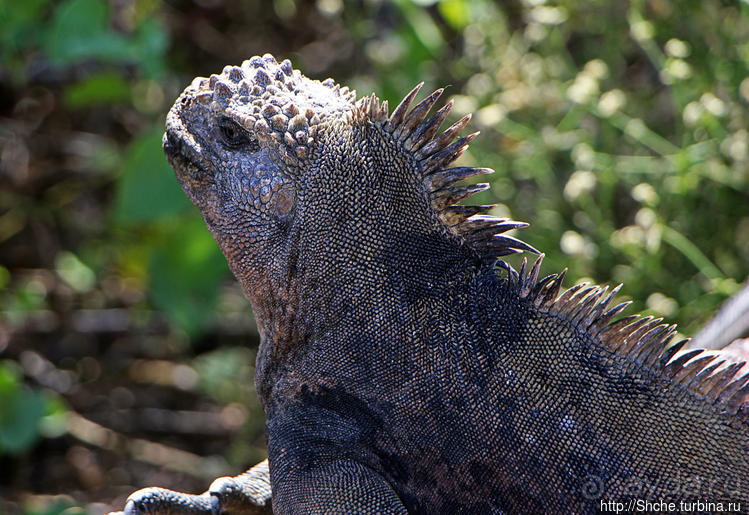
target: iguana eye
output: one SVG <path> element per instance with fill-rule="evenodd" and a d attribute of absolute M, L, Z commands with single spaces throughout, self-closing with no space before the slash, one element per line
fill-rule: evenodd
<path fill-rule="evenodd" d="M 252 152 L 259 150 L 257 142 L 247 131 L 232 120 L 228 119 L 222 119 L 218 124 L 221 137 L 224 144 L 229 147 L 236 148 L 248 146 Z"/>

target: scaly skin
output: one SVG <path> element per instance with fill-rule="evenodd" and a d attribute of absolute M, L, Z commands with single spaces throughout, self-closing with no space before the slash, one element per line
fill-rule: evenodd
<path fill-rule="evenodd" d="M 486 186 L 452 186 L 457 180 L 489 170 L 449 167 L 474 135 L 451 142 L 468 121 L 467 117 L 437 136 L 451 104 L 424 121 L 440 90 L 406 113 L 418 87 L 390 115 L 374 96 L 358 100 L 329 80 L 319 84 L 266 54 L 208 79 L 197 79 L 182 94 L 169 113 L 163 147 L 184 190 L 199 209 L 251 303 L 261 335 L 255 382 L 266 412 L 273 510 L 280 513 L 332 512 L 407 513 L 594 512 L 607 499 L 749 501 L 747 378 L 734 379 L 737 365 L 716 369 L 709 358 L 686 362 L 694 353 L 673 357 L 683 342 L 665 350 L 674 330 L 646 317 L 610 323 L 626 304 L 609 309 L 606 289 L 575 287 L 558 296 L 563 274 L 538 280 L 540 258 L 531 269 L 496 271 L 497 257 L 533 248 L 503 233 L 526 224 L 480 215 L 488 208 L 456 205 L 459 201 Z M 240 513 L 268 496 L 250 492 L 268 477 L 260 474 L 197 497 L 150 488 L 132 494 L 126 510 L 132 513 Z"/>

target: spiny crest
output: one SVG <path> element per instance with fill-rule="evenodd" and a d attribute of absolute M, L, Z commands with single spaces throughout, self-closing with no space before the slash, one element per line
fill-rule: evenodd
<path fill-rule="evenodd" d="M 243 62 L 241 66 L 226 66 L 220 75 L 214 74 L 208 78 L 198 77 L 182 94 L 207 106 L 215 112 L 229 116 L 247 130 L 253 132 L 258 139 L 267 141 L 274 140 L 282 158 L 291 168 L 298 168 L 308 154 L 319 124 L 327 118 L 352 110 L 355 92 L 337 84 L 331 79 L 320 81 L 308 79 L 298 70 L 293 69 L 289 59 L 278 63 L 272 55 L 266 53 L 263 57 L 255 56 Z"/>
<path fill-rule="evenodd" d="M 707 399 L 722 410 L 739 416 L 749 422 L 749 373 L 737 375 L 746 362 L 736 362 L 717 352 L 698 349 L 682 350 L 689 340 L 685 339 L 671 344 L 677 326 L 661 323 L 663 319 L 633 315 L 614 320 L 631 302 L 625 302 L 609 307 L 621 284 L 609 292 L 608 287 L 593 286 L 583 283 L 572 287 L 559 294 L 566 270 L 539 280 L 539 269 L 544 256 L 542 253 L 529 270 L 524 259 L 519 273 L 503 262 L 499 264 L 508 271 L 508 283 L 521 297 L 529 300 L 541 311 L 561 315 L 598 342 L 621 354 L 628 356 L 668 379 L 681 384 L 690 391 Z"/>
<path fill-rule="evenodd" d="M 405 97 L 389 116 L 387 102 L 380 102 L 374 95 L 360 99 L 357 103 L 357 117 L 379 124 L 412 153 L 419 164 L 423 179 L 423 184 L 429 194 L 434 210 L 446 228 L 472 247 L 484 258 L 492 260 L 505 255 L 527 251 L 538 253 L 533 247 L 504 233 L 510 230 L 526 227 L 526 223 L 485 215 L 494 205 L 458 205 L 461 201 L 478 192 L 488 189 L 489 185 L 485 183 L 470 185 L 454 185 L 459 181 L 473 176 L 494 173 L 490 168 L 464 167 L 448 167 L 463 154 L 478 132 L 455 139 L 471 118 L 470 114 L 464 116 L 440 134 L 438 132 L 453 106 L 453 101 L 449 102 L 426 120 L 428 114 L 443 92 L 442 88 L 435 91 L 409 110 L 411 104 L 424 83 L 420 83 Z"/>

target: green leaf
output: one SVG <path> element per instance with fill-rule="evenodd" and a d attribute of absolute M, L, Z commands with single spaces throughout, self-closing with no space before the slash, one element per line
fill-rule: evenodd
<path fill-rule="evenodd" d="M 9 54 L 20 51 L 36 40 L 38 31 L 34 30 L 39 23 L 42 16 L 42 7 L 46 4 L 45 0 L 35 0 L 13 1 L 7 0 L 0 3 L 0 55 L 5 62 Z"/>
<path fill-rule="evenodd" d="M 45 49 L 48 56 L 55 62 L 59 64 L 64 64 L 90 57 L 113 57 L 117 55 L 121 55 L 124 44 L 123 38 L 116 34 L 108 34 L 107 27 L 107 4 L 100 0 L 68 0 L 60 5 L 55 12 L 46 40 Z"/>
<path fill-rule="evenodd" d="M 61 436 L 67 432 L 67 424 L 69 409 L 63 399 L 57 396 L 50 396 L 47 401 L 46 412 L 40 423 L 40 432 L 44 437 L 53 438 Z"/>
<path fill-rule="evenodd" d="M 93 271 L 74 254 L 67 251 L 60 251 L 55 258 L 55 268 L 58 275 L 70 286 L 75 290 L 79 292 L 88 292 L 96 285 L 96 277 Z"/>
<path fill-rule="evenodd" d="M 46 405 L 46 398 L 41 393 L 23 389 L 11 372 L 6 368 L 0 365 L 0 454 L 4 453 L 17 454 L 26 450 L 39 438 L 39 424 L 45 413 Z"/>
<path fill-rule="evenodd" d="M 65 103 L 72 108 L 77 108 L 100 104 L 105 104 L 120 103 L 129 100 L 130 94 L 130 89 L 127 83 L 119 76 L 111 72 L 107 72 L 92 76 L 78 83 L 74 83 L 68 87 L 64 94 Z"/>
<path fill-rule="evenodd" d="M 5 289 L 5 288 L 8 284 L 10 281 L 10 273 L 7 268 L 3 267 L 5 266 L 0 265 L 0 290 Z"/>
<path fill-rule="evenodd" d="M 14 393 L 19 387 L 16 373 L 8 366 L 8 362 L 0 363 L 0 395 L 7 393 L 10 394 Z M 18 366 L 16 363 L 11 361 L 14 365 Z"/>
<path fill-rule="evenodd" d="M 176 324 L 190 334 L 198 334 L 210 320 L 214 313 L 221 279 L 228 275 L 228 267 L 217 245 L 206 228 L 201 218 L 196 216 L 188 218 L 173 227 L 153 253 L 149 269 L 150 273 L 150 290 L 154 304 L 165 311 Z"/>
<path fill-rule="evenodd" d="M 200 379 L 200 387 L 204 392 L 220 402 L 226 404 L 233 402 L 238 402 L 242 403 L 247 401 L 246 397 L 248 390 L 248 385 L 252 385 L 252 375 L 254 359 L 253 352 L 247 347 L 224 347 L 211 352 L 201 354 L 192 364 L 197 372 Z"/>
<path fill-rule="evenodd" d="M 24 504 L 24 515 L 83 515 L 87 513 L 86 509 L 74 505 L 71 498 L 64 496 L 51 496 L 44 498 L 32 497 Z"/>
<path fill-rule="evenodd" d="M 168 39 L 167 32 L 161 24 L 155 19 L 146 19 L 140 27 L 136 34 L 136 38 L 134 52 L 144 72 L 151 77 L 159 77 L 165 73 L 166 69 L 163 59 L 168 43 Z"/>
<path fill-rule="evenodd" d="M 126 154 L 122 174 L 118 182 L 114 207 L 115 221 L 121 224 L 128 224 L 154 221 L 172 216 L 184 210 L 189 204 L 161 150 L 161 138 L 164 130 L 159 125 L 135 140 L 130 146 Z"/>
<path fill-rule="evenodd" d="M 110 29 L 107 3 L 102 0 L 67 0 L 56 9 L 48 32 L 44 38 L 44 49 L 52 62 L 58 65 L 65 65 L 88 59 L 97 59 L 112 63 L 132 63 L 143 69 L 148 76 L 160 76 L 164 70 L 163 55 L 167 45 L 166 31 L 158 20 L 153 18 L 145 18 L 132 34 L 124 34 Z"/>
<path fill-rule="evenodd" d="M 466 0 L 441 0 L 438 6 L 439 12 L 452 27 L 457 30 L 461 30 L 469 24 L 470 20 L 470 11 L 468 3 Z"/>
<path fill-rule="evenodd" d="M 409 29 L 418 42 L 426 49 L 430 57 L 438 56 L 443 46 L 444 41 L 438 27 L 431 18 L 426 10 L 417 6 L 406 0 L 399 0 L 397 3 Z M 409 48 L 412 53 L 418 50 L 415 48 Z"/>

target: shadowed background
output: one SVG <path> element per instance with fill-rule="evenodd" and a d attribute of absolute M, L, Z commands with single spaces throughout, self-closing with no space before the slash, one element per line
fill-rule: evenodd
<path fill-rule="evenodd" d="M 60 2 L 0 0 L 0 513 L 98 513 L 121 507 L 131 490 L 150 485 L 202 492 L 213 477 L 238 473 L 264 457 L 263 417 L 252 384 L 257 336 L 249 307 L 197 212 L 184 197 L 160 150 L 164 116 L 174 99 L 196 74 L 204 76 L 268 51 L 318 80 L 331 76 L 365 95 L 373 91 L 394 106 L 417 81 L 426 81 L 425 91 L 448 85 L 444 98 L 455 98 L 454 118 L 474 111 L 471 127 L 482 131 L 461 163 L 493 167 L 492 187 L 476 201 L 498 204 L 493 213 L 531 222 L 521 237 L 547 254 L 544 269 L 548 274 L 569 266 L 568 286 L 581 280 L 625 284 L 621 296 L 635 300 L 634 310 L 676 321 L 689 337 L 749 275 L 749 9 L 747 2 L 708 0 L 610 2 L 447 0 L 393 1 L 292 0 L 254 1 L 65 0 Z"/>

